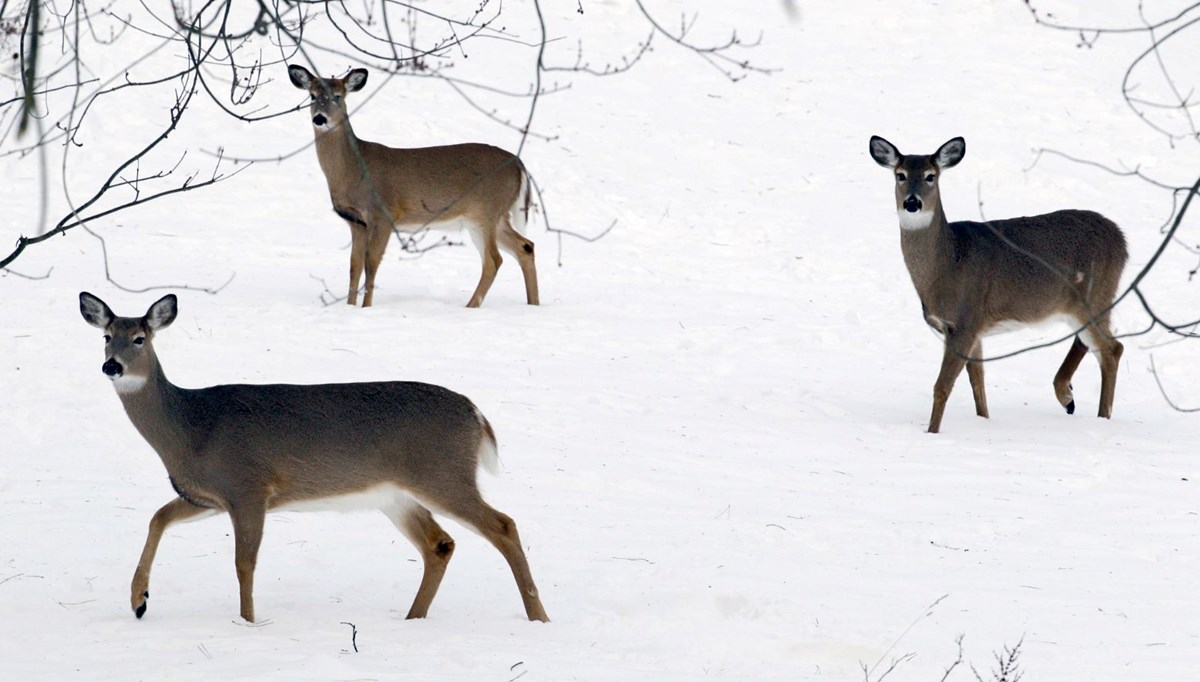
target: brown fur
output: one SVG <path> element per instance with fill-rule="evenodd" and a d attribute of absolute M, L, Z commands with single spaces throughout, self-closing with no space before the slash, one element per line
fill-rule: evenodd
<path fill-rule="evenodd" d="M 433 520 L 430 509 L 446 514 L 482 534 L 505 556 L 515 577 L 529 619 L 547 621 L 512 519 L 489 506 L 482 498 L 475 479 L 482 448 L 495 446 L 492 428 L 468 399 L 440 386 L 410 382 L 382 382 L 310 385 L 221 385 L 192 390 L 178 387 L 166 379 L 153 348 L 154 333 L 174 321 L 176 306 L 174 294 L 159 300 L 140 318 L 116 317 L 103 301 L 83 291 L 79 300 L 84 319 L 107 334 L 105 372 L 118 382 L 118 394 L 132 423 L 159 455 L 179 495 L 156 512 L 131 587 L 132 607 L 139 618 L 145 612 L 150 570 L 162 533 L 173 523 L 211 510 L 227 512 L 233 521 L 242 618 L 254 621 L 253 574 L 267 511 L 294 503 L 331 499 L 388 484 L 403 492 L 403 497 L 384 502 L 379 507 L 422 553 L 426 571 L 408 617 L 425 617 L 453 549 L 453 540 Z"/>
<path fill-rule="evenodd" d="M 537 305 L 539 300 L 533 243 L 513 228 L 511 213 L 523 210 L 527 218 L 530 199 L 526 171 L 518 156 L 486 144 L 464 144 L 419 148 L 394 148 L 357 138 L 349 121 L 345 96 L 366 84 L 366 69 L 355 69 L 345 78 L 320 79 L 298 65 L 288 67 L 292 84 L 313 96 L 310 112 L 314 122 L 317 157 L 325 175 L 334 209 L 351 226 L 352 242 L 348 304 L 356 305 L 360 278 L 365 268 L 366 282 L 363 307 L 372 305 L 376 273 L 394 227 L 424 228 L 433 223 L 463 220 L 482 256 L 482 275 L 467 307 L 479 307 L 488 292 L 501 262 L 500 248 L 516 256 L 524 277 L 528 304 Z"/>
<path fill-rule="evenodd" d="M 1111 335 L 1109 313 L 1128 254 L 1121 228 L 1101 215 L 1090 211 L 1066 210 L 1042 215 L 984 222 L 947 222 L 939 193 L 940 171 L 957 164 L 966 151 L 961 137 L 949 141 L 933 155 L 904 155 L 886 140 L 873 136 L 870 147 L 873 159 L 896 174 L 896 210 L 905 213 L 907 204 L 932 213 L 928 228 L 901 230 L 901 248 L 927 322 L 945 336 L 942 367 L 935 385 L 929 432 L 938 433 L 947 398 L 960 371 L 967 368 L 978 416 L 988 417 L 983 378 L 981 337 L 1001 324 L 1032 324 L 1061 314 L 1077 322 L 1079 331 L 1053 382 L 1057 399 L 1071 413 L 1075 409 L 1070 380 L 1088 348 L 1079 336 L 1090 339 L 1099 356 L 1103 381 L 1098 416 L 1110 418 L 1122 345 Z"/>

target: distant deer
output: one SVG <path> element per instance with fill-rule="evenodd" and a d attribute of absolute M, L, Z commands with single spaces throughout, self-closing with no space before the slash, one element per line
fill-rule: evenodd
<path fill-rule="evenodd" d="M 254 622 L 253 581 L 266 511 L 318 509 L 380 509 L 418 549 L 424 561 L 423 577 L 407 618 L 425 618 L 454 549 L 454 541 L 432 518 L 431 509 L 464 523 L 492 543 L 505 558 L 514 574 L 529 620 L 547 621 L 513 520 L 484 503 L 476 482 L 476 469 L 481 465 L 494 472 L 497 466 L 496 441 L 490 424 L 468 398 L 438 386 L 408 381 L 310 385 L 221 385 L 198 389 L 179 388 L 167 380 L 153 347 L 155 333 L 171 324 L 177 313 L 177 297 L 169 294 L 154 303 L 143 317 L 117 317 L 101 299 L 83 291 L 78 298 L 83 319 L 104 331 L 106 359 L 101 369 L 111 380 L 132 423 L 160 457 L 178 496 L 155 512 L 131 586 L 131 605 L 138 619 L 146 612 L 151 566 L 164 531 L 175 522 L 226 511 L 232 519 L 235 541 L 235 565 L 240 587 L 240 615 Z"/>
<path fill-rule="evenodd" d="M 947 141 L 933 155 L 904 155 L 883 137 L 871 136 L 870 153 L 876 162 L 894 172 L 896 205 L 900 223 L 902 252 L 928 324 L 944 335 L 945 347 L 941 369 L 935 384 L 928 432 L 939 432 L 945 405 L 956 379 L 966 365 L 978 416 L 988 417 L 980 337 L 1018 325 L 1063 317 L 1079 330 L 1053 382 L 1057 399 L 1070 415 L 1075 407 L 1070 381 L 1087 350 L 1098 351 L 1102 380 L 1098 417 L 1111 418 L 1117 372 L 1124 346 L 1111 335 L 1109 313 L 1128 254 L 1121 228 L 1096 212 L 1064 210 L 1042 215 L 983 222 L 947 222 L 939 192 L 940 172 L 959 163 L 965 154 L 965 141 L 960 136 Z"/>
<path fill-rule="evenodd" d="M 393 148 L 358 138 L 350 124 L 345 96 L 364 88 L 368 73 L 362 68 L 352 70 L 344 79 L 316 77 L 301 65 L 288 66 L 291 83 L 312 95 L 311 112 L 318 161 L 326 178 L 334 211 L 349 224 L 352 236 L 348 304 L 356 305 L 362 270 L 367 271 L 363 307 L 372 305 L 376 273 L 394 228 L 439 227 L 438 223 L 463 220 L 482 258 L 482 276 L 466 307 L 480 307 L 492 284 L 502 260 L 499 248 L 516 256 L 524 278 L 528 305 L 538 305 L 539 299 L 533 243 L 516 231 L 526 223 L 531 201 L 528 175 L 520 159 L 507 151 L 484 144 L 464 144 L 419 148 Z"/>

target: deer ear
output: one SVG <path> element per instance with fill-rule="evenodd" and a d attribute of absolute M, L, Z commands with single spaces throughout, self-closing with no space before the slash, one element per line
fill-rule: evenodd
<path fill-rule="evenodd" d="M 310 87 L 314 77 L 307 69 L 299 65 L 288 65 L 288 71 L 289 77 L 293 85 L 297 88 L 306 90 Z"/>
<path fill-rule="evenodd" d="M 87 292 L 80 292 L 79 297 L 80 310 L 83 317 L 90 325 L 100 328 L 106 328 L 112 321 L 115 317 L 110 308 L 99 298 Z"/>
<path fill-rule="evenodd" d="M 896 147 L 882 137 L 876 136 L 870 137 L 870 153 L 873 159 L 880 165 L 889 168 L 894 168 L 898 165 L 899 160 L 902 155 Z"/>
<path fill-rule="evenodd" d="M 368 73 L 366 69 L 362 68 L 358 68 L 350 71 L 345 80 L 345 83 L 347 92 L 355 92 L 362 89 L 366 85 Z"/>
<path fill-rule="evenodd" d="M 170 325 L 174 320 L 177 314 L 177 297 L 173 294 L 168 294 L 150 306 L 144 318 L 144 320 L 148 328 L 155 331 Z"/>
<path fill-rule="evenodd" d="M 961 137 L 955 137 L 942 145 L 934 155 L 934 160 L 938 167 L 943 169 L 952 167 L 960 162 L 965 154 L 965 140 Z"/>

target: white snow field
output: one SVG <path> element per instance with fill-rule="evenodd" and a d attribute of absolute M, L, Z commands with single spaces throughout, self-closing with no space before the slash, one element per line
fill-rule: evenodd
<path fill-rule="evenodd" d="M 1112 420 L 1097 419 L 1099 365 L 1088 357 L 1073 381 L 1079 409 L 1070 417 L 1058 406 L 1050 383 L 1069 342 L 986 365 L 991 419 L 976 418 L 965 375 L 951 398 L 940 435 L 925 434 L 942 341 L 926 326 L 902 260 L 890 175 L 868 157 L 868 137 L 879 133 L 907 153 L 930 153 L 951 136 L 965 136 L 967 157 L 941 181 L 950 219 L 1004 218 L 1070 207 L 1096 209 L 1122 225 L 1131 247 L 1125 285 L 1153 255 L 1172 204 L 1167 191 L 1034 150 L 1047 148 L 1189 186 L 1198 173 L 1196 141 L 1171 144 L 1128 109 L 1119 91 L 1126 65 L 1149 45 L 1146 35 L 1104 36 L 1089 50 L 1072 34 L 1035 26 L 1022 0 L 801 2 L 794 23 L 778 2 L 646 2 L 671 30 L 684 10 L 699 12 L 695 41 L 721 43 L 732 29 L 763 44 L 740 54 L 776 72 L 733 82 L 660 36 L 639 66 L 615 78 L 550 75 L 571 88 L 540 100 L 532 137 L 523 152 L 555 226 L 589 234 L 617 225 L 595 244 L 566 238 L 559 267 L 556 238 L 535 218 L 527 233 L 538 245 L 542 306 L 527 307 L 515 258 L 508 257 L 482 309 L 463 308 L 479 276 L 478 256 L 470 244 L 409 258 L 393 242 L 370 310 L 321 303 L 323 288 L 345 293 L 349 231 L 331 209 L 304 112 L 240 125 L 198 98 L 160 159 L 190 150 L 184 166 L 208 174 L 218 146 L 230 157 L 271 158 L 216 186 L 159 200 L 90 224 L 107 242 L 113 279 L 129 287 L 173 286 L 136 294 L 106 282 L 100 244 L 81 230 L 29 248 L 11 267 L 47 280 L 0 276 L 4 321 L 0 336 L 0 678 L 7 680 L 864 680 L 876 680 L 901 656 L 888 680 L 938 680 L 964 649 L 950 680 L 990 679 L 993 651 L 1018 643 L 1026 680 L 1190 680 L 1200 668 L 1200 420 L 1168 406 L 1150 370 L 1152 358 L 1168 395 L 1183 406 L 1200 406 L 1198 347 L 1158 331 L 1126 338 Z M 421 576 L 418 554 L 381 513 L 286 513 L 269 516 L 256 576 L 257 624 L 239 620 L 230 522 L 222 516 L 170 528 L 155 561 L 148 612 L 138 621 L 129 608 L 129 584 L 152 512 L 174 496 L 160 461 L 131 425 L 101 368 L 102 338 L 78 314 L 78 291 L 97 293 L 120 315 L 139 315 L 167 290 L 179 294 L 179 319 L 155 340 L 166 374 L 178 385 L 419 379 L 467 394 L 496 425 L 504 473 L 480 478 L 487 500 L 516 520 L 551 623 L 527 623 L 509 568 L 485 540 L 446 520 L 458 548 L 427 620 L 403 620 Z M 483 117 L 439 81 L 373 74 L 353 119 L 359 136 L 401 147 L 483 140 L 515 151 L 520 135 Z M 161 129 L 171 102 L 110 100 L 93 112 L 66 171 L 73 202 L 86 198 L 118 157 Z M 573 63 L 578 37 L 592 62 L 617 61 L 650 31 L 632 2 L 545 3 L 554 63 Z M 0 155 L 1 243 L 38 231 L 37 156 Z M 1163 318 L 1196 318 L 1195 256 L 1173 247 L 1142 286 Z M 524 91 L 530 83 L 532 50 L 483 39 L 457 68 L 462 75 Z M 1134 1 L 1035 3 L 1068 23 L 1137 25 Z M 94 47 L 89 63 L 119 75 L 152 39 L 129 34 L 124 49 Z M 254 100 L 278 111 L 304 101 L 279 65 Z M 1067 335 L 1054 326 L 987 338 L 989 356 Z M 1195 32 L 1167 54 L 1184 90 L 1194 85 L 1200 45 Z M 50 149 L 50 222 L 66 212 L 59 148 Z M 534 41 L 533 5 L 505 2 L 507 30 Z M 1149 319 L 1131 296 L 1113 314 L 1119 333 L 1144 330 Z M 495 98 L 503 116 L 523 121 L 526 100 Z M 1151 17 L 1165 17 L 1192 3 L 1146 2 Z M 134 71 L 155 74 L 176 58 L 163 51 Z M 1163 90 L 1152 68 L 1140 74 L 1145 95 Z M 322 76 L 357 65 L 326 57 Z M 216 286 L 235 277 L 217 296 L 177 286 Z M 1183 241 L 1198 243 L 1194 212 Z"/>

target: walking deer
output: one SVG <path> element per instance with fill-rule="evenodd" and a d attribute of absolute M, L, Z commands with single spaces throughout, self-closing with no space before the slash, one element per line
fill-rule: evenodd
<path fill-rule="evenodd" d="M 988 417 L 980 337 L 990 332 L 1052 319 L 1066 319 L 1078 332 L 1053 381 L 1056 398 L 1070 415 L 1075 410 L 1071 379 L 1088 349 L 1098 353 L 1102 379 L 1098 416 L 1110 419 L 1122 344 L 1111 335 L 1109 314 L 1128 255 L 1125 239 L 1119 226 L 1094 211 L 1062 210 L 1047 214 L 983 222 L 947 221 L 938 189 L 941 172 L 959 163 L 965 154 L 965 141 L 960 137 L 949 140 L 932 155 L 905 155 L 885 139 L 872 135 L 869 152 L 877 163 L 894 171 L 896 205 L 900 223 L 902 252 L 928 324 L 943 335 L 945 343 L 942 367 L 935 383 L 928 432 L 939 432 L 945 405 L 956 379 L 966 365 L 978 416 Z"/>
<path fill-rule="evenodd" d="M 350 123 L 345 100 L 347 94 L 361 90 L 367 82 L 367 69 L 352 69 L 345 78 L 319 78 L 300 65 L 288 66 L 291 83 L 312 96 L 310 110 L 319 164 L 326 178 L 334 210 L 350 227 L 352 238 L 348 303 L 355 306 L 364 267 L 366 279 L 363 307 L 372 305 L 376 274 L 393 229 L 454 226 L 463 221 L 482 258 L 482 276 L 466 307 L 479 307 L 489 291 L 502 261 L 499 248 L 517 257 L 524 279 L 528 305 L 538 305 L 539 299 L 533 242 L 517 232 L 526 222 L 531 202 L 528 173 L 518 156 L 489 145 L 472 143 L 420 148 L 394 148 L 357 138 Z"/>
<path fill-rule="evenodd" d="M 548 621 L 512 519 L 484 503 L 475 479 L 478 466 L 496 471 L 496 440 L 491 426 L 470 400 L 443 387 L 415 382 L 382 382 L 310 385 L 220 385 L 199 389 L 183 389 L 169 382 L 154 351 L 154 334 L 171 324 L 178 312 L 175 295 L 163 296 L 141 317 L 117 317 L 101 299 L 82 291 L 78 300 L 86 322 L 105 331 L 105 358 L 101 371 L 110 378 L 133 425 L 160 456 L 177 496 L 155 512 L 131 586 L 131 605 L 138 619 L 146 612 L 150 570 L 163 532 L 174 523 L 226 511 L 232 519 L 235 542 L 235 565 L 240 588 L 240 615 L 254 622 L 253 586 L 255 566 L 267 511 L 317 509 L 380 509 L 418 549 L 424 561 L 423 577 L 407 618 L 425 618 L 454 549 L 454 540 L 434 521 L 431 510 L 458 520 L 490 541 L 508 561 L 530 620 Z"/>

